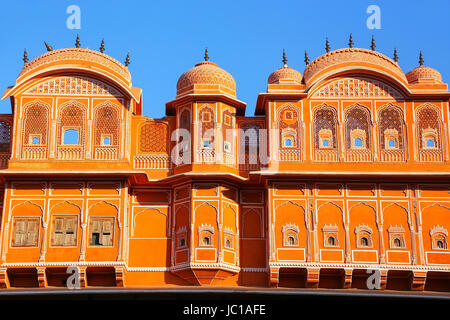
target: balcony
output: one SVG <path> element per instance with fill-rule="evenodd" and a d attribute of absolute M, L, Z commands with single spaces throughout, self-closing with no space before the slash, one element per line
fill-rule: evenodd
<path fill-rule="evenodd" d="M 84 159 L 84 148 L 81 146 L 76 145 L 72 146 L 66 145 L 64 146 L 58 146 L 57 149 L 57 159 L 62 160 L 80 160 Z"/>
<path fill-rule="evenodd" d="M 371 162 L 372 160 L 372 154 L 370 150 L 364 149 L 348 149 L 346 152 L 346 161 L 349 162 Z"/>
<path fill-rule="evenodd" d="M 301 151 L 297 149 L 291 149 L 289 150 L 279 150 L 278 159 L 280 161 L 288 162 L 292 162 L 301 161 Z"/>
<path fill-rule="evenodd" d="M 339 161 L 339 157 L 338 150 L 315 150 L 315 161 L 320 162 L 337 162 Z"/>
<path fill-rule="evenodd" d="M 118 160 L 118 149 L 117 147 L 105 146 L 94 146 L 94 159 L 97 160 L 104 160 L 108 161 L 113 160 Z"/>
<path fill-rule="evenodd" d="M 380 161 L 387 162 L 401 162 L 405 161 L 405 155 L 403 150 L 381 150 L 380 157 Z"/>
<path fill-rule="evenodd" d="M 423 150 L 419 150 L 419 161 L 424 162 L 441 162 L 442 160 L 442 153 L 440 149 L 421 149 Z"/>
<path fill-rule="evenodd" d="M 27 146 L 24 146 L 22 152 L 22 159 L 25 160 L 43 160 L 47 159 L 47 147 L 45 146 L 38 146 L 31 145 Z"/>
<path fill-rule="evenodd" d="M 165 154 L 156 154 L 152 155 L 139 155 L 134 157 L 134 168 L 137 169 L 170 169 L 171 165 L 171 159 L 169 155 Z"/>

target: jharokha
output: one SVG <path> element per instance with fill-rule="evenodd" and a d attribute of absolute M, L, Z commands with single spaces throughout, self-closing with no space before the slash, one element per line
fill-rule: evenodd
<path fill-rule="evenodd" d="M 8 87 L 1 98 L 11 100 L 12 114 L 0 114 L 0 171 L 2 200 L 0 262 L 0 287 L 66 287 L 69 267 L 77 267 L 81 287 L 108 286 L 181 286 L 351 288 L 365 288 L 377 269 L 380 289 L 450 291 L 450 203 L 449 92 L 438 71 L 424 65 L 421 54 L 418 67 L 405 74 L 399 66 L 396 51 L 393 59 L 371 49 L 350 47 L 329 51 L 311 62 L 305 55 L 306 68 L 302 73 L 288 66 L 284 53 L 281 67 L 268 77 L 267 91 L 258 95 L 254 116 L 245 116 L 246 104 L 237 99 L 235 79 L 207 57 L 180 76 L 174 99 L 166 103 L 166 117 L 156 120 L 143 115 L 142 90 L 132 86 L 128 57 L 124 65 L 102 52 L 80 47 L 78 40 L 76 47 L 55 50 L 47 44 L 47 52 L 30 61 L 24 56 L 25 63 L 13 86 Z"/>

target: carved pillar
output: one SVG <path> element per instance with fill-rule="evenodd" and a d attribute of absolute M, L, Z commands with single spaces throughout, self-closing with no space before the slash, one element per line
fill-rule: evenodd
<path fill-rule="evenodd" d="M 37 269 L 38 283 L 40 288 L 45 288 L 49 285 L 47 283 L 46 272 L 46 268 L 44 267 L 38 267 Z"/>
<path fill-rule="evenodd" d="M 275 267 L 270 267 L 269 283 L 269 287 L 276 288 L 274 287 L 278 287 L 279 281 L 279 268 Z"/>
<path fill-rule="evenodd" d="M 92 146 L 94 142 L 92 138 L 93 135 L 91 134 L 92 132 L 92 119 L 88 119 L 87 122 L 87 129 L 85 133 L 85 149 L 86 147 L 85 157 L 86 159 L 90 159 L 93 158 L 92 155 Z"/>
<path fill-rule="evenodd" d="M 425 284 L 427 276 L 427 271 L 413 271 L 411 287 L 411 290 L 418 291 L 423 291 L 425 287 Z"/>
<path fill-rule="evenodd" d="M 41 245 L 41 250 L 39 260 L 39 262 L 45 262 L 45 258 L 47 246 L 47 234 L 48 224 L 49 223 L 45 222 L 43 224 L 43 233 Z"/>
<path fill-rule="evenodd" d="M 49 147 L 49 158 L 51 159 L 55 159 L 56 157 L 56 146 L 58 143 L 58 141 L 56 141 L 57 125 L 57 121 L 58 120 L 54 119 L 52 120 L 51 121 L 51 127 L 50 138 L 48 143 Z"/>
<path fill-rule="evenodd" d="M 125 285 L 125 267 L 121 266 L 116 266 L 115 269 L 115 275 L 116 283 L 116 287 L 124 287 Z"/>
<path fill-rule="evenodd" d="M 385 264 L 385 257 L 384 242 L 383 238 L 384 238 L 383 228 L 382 224 L 378 226 L 379 242 L 379 256 L 380 264 Z"/>
<path fill-rule="evenodd" d="M 81 267 L 82 266 L 78 267 L 79 273 L 79 278 L 80 288 L 82 288 L 87 287 L 88 283 L 87 285 L 86 268 L 85 266 Z"/>
<path fill-rule="evenodd" d="M 320 272 L 320 268 L 307 268 L 307 272 L 306 287 L 309 288 L 318 288 L 319 282 Z"/>
<path fill-rule="evenodd" d="M 352 282 L 352 277 L 353 269 L 351 268 L 345 268 L 344 271 L 344 282 L 343 287 L 344 289 L 348 289 L 351 288 Z"/>
<path fill-rule="evenodd" d="M 0 268 L 0 288 L 9 288 L 10 286 L 9 278 L 7 272 L 7 268 Z"/>
<path fill-rule="evenodd" d="M 86 231 L 87 225 L 86 223 L 82 223 L 81 226 L 82 230 L 81 239 L 81 246 L 80 244 L 81 249 L 80 254 L 79 261 L 84 261 L 85 259 L 86 246 L 87 246 L 86 242 L 87 240 L 87 236 Z"/>
<path fill-rule="evenodd" d="M 388 272 L 388 270 L 380 270 L 380 288 L 381 290 L 385 290 L 387 286 Z"/>
<path fill-rule="evenodd" d="M 350 263 L 351 261 L 351 250 L 350 241 L 349 228 L 348 224 L 346 224 L 344 225 L 345 235 L 345 263 Z"/>

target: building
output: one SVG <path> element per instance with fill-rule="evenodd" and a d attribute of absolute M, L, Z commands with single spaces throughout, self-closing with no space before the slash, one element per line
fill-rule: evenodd
<path fill-rule="evenodd" d="M 439 72 L 422 64 L 405 75 L 396 61 L 374 50 L 349 47 L 327 52 L 308 64 L 302 74 L 289 67 L 285 55 L 282 66 L 268 77 L 267 92 L 258 95 L 255 116 L 245 117 L 246 104 L 236 98 L 236 83 L 231 75 L 210 60 L 206 51 L 204 60 L 180 76 L 175 99 L 166 103 L 166 118 L 154 119 L 143 116 L 142 91 L 132 85 L 128 59 L 124 65 L 100 51 L 81 48 L 52 49 L 31 61 L 27 59 L 14 85 L 6 89 L 2 99 L 11 98 L 12 114 L 0 114 L 0 147 L 2 195 L 0 282 L 1 287 L 66 286 L 68 267 L 78 266 L 81 286 L 181 286 L 188 285 L 292 287 L 365 288 L 372 269 L 379 270 L 381 288 L 408 290 L 450 290 L 450 254 L 447 237 L 450 226 L 449 91 Z"/>

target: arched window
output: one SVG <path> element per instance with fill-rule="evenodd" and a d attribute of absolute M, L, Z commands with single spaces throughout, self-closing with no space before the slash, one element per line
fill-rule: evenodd
<path fill-rule="evenodd" d="M 360 242 L 361 247 L 368 247 L 369 245 L 369 240 L 365 237 L 361 237 Z"/>
<path fill-rule="evenodd" d="M 355 104 L 347 109 L 345 113 L 345 133 L 346 155 L 346 161 L 358 162 L 363 161 L 365 162 L 372 161 L 371 134 L 372 126 L 370 110 L 366 107 L 358 104 Z"/>
<path fill-rule="evenodd" d="M 76 145 L 80 144 L 79 137 L 79 130 L 77 129 L 65 129 L 64 132 L 62 145 Z"/>
<path fill-rule="evenodd" d="M 432 245 L 432 249 L 435 250 L 447 250 L 447 239 L 448 233 L 447 229 L 442 226 L 436 225 L 431 228 L 430 231 Z"/>
<path fill-rule="evenodd" d="M 401 246 L 401 242 L 400 238 L 395 238 L 393 242 L 393 246 L 396 248 L 400 248 Z"/>
<path fill-rule="evenodd" d="M 120 139 L 120 117 L 118 108 L 110 102 L 107 102 L 102 105 L 98 106 L 95 110 L 94 123 L 94 142 L 95 146 L 118 146 Z"/>
<path fill-rule="evenodd" d="M 211 243 L 211 238 L 207 236 L 205 236 L 204 238 L 203 236 L 202 245 L 205 246 L 209 246 Z"/>
<path fill-rule="evenodd" d="M 327 105 L 322 105 L 314 110 L 314 145 L 315 149 L 325 148 L 330 149 L 337 149 L 337 128 L 338 126 L 337 113 L 335 108 Z"/>
<path fill-rule="evenodd" d="M 11 131 L 11 127 L 9 123 L 5 121 L 0 121 L 0 152 L 5 153 L 10 151 Z"/>
<path fill-rule="evenodd" d="M 378 113 L 378 129 L 380 150 L 381 158 L 380 156 L 381 161 L 403 161 L 406 159 L 405 146 L 405 126 L 403 110 L 399 107 L 392 104 L 388 104 L 380 109 Z"/>
<path fill-rule="evenodd" d="M 49 113 L 48 109 L 44 104 L 39 102 L 36 102 L 26 107 L 24 112 L 23 129 L 23 145 L 34 145 L 38 144 L 43 146 L 47 144 L 47 136 L 49 121 Z"/>
<path fill-rule="evenodd" d="M 293 224 L 287 224 L 282 227 L 283 241 L 283 246 L 291 247 L 293 246 L 297 246 L 299 245 L 298 240 L 298 234 L 299 230 L 297 225 Z"/>
<path fill-rule="evenodd" d="M 299 110 L 296 106 L 292 105 L 286 105 L 279 108 L 276 117 L 278 133 L 278 147 L 281 149 L 278 155 L 280 161 L 301 161 L 300 144 L 300 135 L 301 131 L 300 118 L 300 114 Z M 289 148 L 291 150 L 282 150 L 285 148 Z"/>
<path fill-rule="evenodd" d="M 356 242 L 357 248 L 367 248 L 372 247 L 372 230 L 369 226 L 364 224 L 359 224 L 355 229 L 356 238 Z"/>
<path fill-rule="evenodd" d="M 199 240 L 199 246 L 211 246 L 213 245 L 213 241 L 214 227 L 210 226 L 212 225 L 202 224 L 204 225 L 199 226 L 198 232 Z"/>
<path fill-rule="evenodd" d="M 430 104 L 426 104 L 418 108 L 416 117 L 417 125 L 416 124 L 419 149 L 419 161 L 442 161 L 442 127 L 441 114 L 439 108 Z"/>
<path fill-rule="evenodd" d="M 336 245 L 336 241 L 335 237 L 331 236 L 329 236 L 327 240 L 327 242 L 328 246 L 332 246 L 332 247 Z"/>

